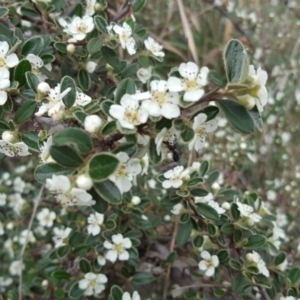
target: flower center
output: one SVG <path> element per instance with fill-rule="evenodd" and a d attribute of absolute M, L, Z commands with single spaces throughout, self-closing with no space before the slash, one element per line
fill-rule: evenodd
<path fill-rule="evenodd" d="M 206 131 L 204 126 L 201 126 L 195 130 L 195 133 L 201 137 L 205 137 L 206 135 Z"/>
<path fill-rule="evenodd" d="M 86 33 L 87 29 L 87 28 L 86 24 L 82 23 L 80 23 L 77 27 L 77 31 L 80 33 Z"/>
<path fill-rule="evenodd" d="M 198 83 L 196 78 L 194 79 L 183 79 L 186 89 L 187 90 L 189 91 L 193 91 L 199 89 L 200 87 Z"/>
<path fill-rule="evenodd" d="M 138 115 L 138 111 L 134 110 L 126 109 L 124 116 L 126 121 L 127 121 L 132 124 L 138 124 L 139 122 Z"/>
<path fill-rule="evenodd" d="M 6 65 L 6 61 L 4 57 L 0 57 L 0 67 L 2 67 Z"/>
<path fill-rule="evenodd" d="M 206 260 L 206 264 L 207 268 L 213 267 L 214 265 L 211 259 L 207 259 L 209 260 Z"/>
<path fill-rule="evenodd" d="M 114 244 L 114 250 L 118 252 L 119 253 L 123 252 L 124 251 L 124 247 L 123 244 L 119 243 L 121 244 Z"/>
<path fill-rule="evenodd" d="M 126 176 L 128 173 L 127 169 L 125 164 L 123 164 L 116 173 L 116 177 Z"/>
<path fill-rule="evenodd" d="M 89 287 L 95 289 L 97 285 L 97 279 L 95 278 L 91 280 L 90 279 L 89 286 Z"/>
<path fill-rule="evenodd" d="M 156 91 L 152 93 L 152 100 L 158 104 L 160 106 L 162 106 L 165 102 L 166 104 L 166 93 L 164 92 L 160 92 Z"/>

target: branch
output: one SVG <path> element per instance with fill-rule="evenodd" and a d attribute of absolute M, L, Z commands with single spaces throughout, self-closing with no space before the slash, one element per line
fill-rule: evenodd
<path fill-rule="evenodd" d="M 37 209 L 42 199 L 42 196 L 45 185 L 42 185 L 38 194 L 33 201 L 34 203 L 34 207 L 32 213 L 27 229 L 27 235 L 25 239 L 25 241 L 22 247 L 20 254 L 20 260 L 21 268 L 19 278 L 18 295 L 18 299 L 21 300 L 22 300 L 22 277 L 23 267 L 22 269 L 24 253 L 28 243 L 28 240 L 29 234 L 31 230 L 33 222 L 34 219 L 37 211 Z"/>

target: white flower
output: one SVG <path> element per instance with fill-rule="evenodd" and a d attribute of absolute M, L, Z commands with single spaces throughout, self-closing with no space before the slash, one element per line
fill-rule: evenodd
<path fill-rule="evenodd" d="M 53 226 L 53 222 L 56 218 L 56 213 L 54 211 L 50 211 L 48 208 L 44 208 L 37 214 L 37 218 L 38 220 L 40 225 L 46 227 L 51 227 Z"/>
<path fill-rule="evenodd" d="M 129 156 L 124 152 L 120 152 L 116 155 L 117 157 L 121 163 L 120 167 L 118 168 L 114 174 L 109 177 L 109 179 L 115 183 L 119 189 L 121 193 L 127 192 L 131 189 L 132 185 L 133 184 L 131 182 L 135 179 L 137 175 L 141 173 L 142 169 L 139 158 L 133 158 L 129 159 Z"/>
<path fill-rule="evenodd" d="M 213 201 L 214 199 L 214 197 L 212 193 L 207 193 L 209 194 L 203 197 L 194 197 L 195 203 L 208 203 L 209 201 Z"/>
<path fill-rule="evenodd" d="M 44 141 L 43 144 L 40 148 L 40 158 L 43 163 L 51 162 L 54 161 L 49 152 L 50 150 L 50 148 L 53 142 L 53 138 L 51 134 L 45 143 Z"/>
<path fill-rule="evenodd" d="M 240 212 L 241 217 L 246 219 L 247 223 L 251 226 L 255 223 L 259 222 L 261 220 L 261 216 L 255 213 L 254 214 L 254 210 L 251 206 L 238 202 L 237 203 L 238 209 Z"/>
<path fill-rule="evenodd" d="M 70 42 L 83 41 L 81 40 L 85 39 L 86 35 L 94 29 L 94 23 L 93 18 L 87 15 L 82 18 L 81 18 L 77 16 L 72 19 L 70 23 L 68 23 L 60 17 L 59 22 L 64 28 L 65 29 L 63 31 L 72 36 L 72 38 L 68 40 Z"/>
<path fill-rule="evenodd" d="M 177 188 L 178 188 L 183 184 L 183 180 L 189 175 L 189 169 L 184 170 L 184 167 L 182 166 L 178 166 L 171 170 L 170 170 L 164 173 L 164 177 L 168 180 L 166 180 L 162 182 L 162 186 L 167 189 L 172 187 Z"/>
<path fill-rule="evenodd" d="M 102 274 L 97 274 L 91 272 L 87 273 L 86 272 L 84 279 L 79 280 L 79 288 L 86 291 L 84 291 L 84 295 L 89 296 L 96 296 L 100 294 L 105 288 L 105 285 L 103 285 L 107 282 L 107 278 L 106 275 Z"/>
<path fill-rule="evenodd" d="M 15 192 L 23 193 L 25 188 L 26 184 L 20 177 L 16 177 L 13 182 L 13 188 Z"/>
<path fill-rule="evenodd" d="M 179 100 L 179 94 L 175 92 L 167 92 L 167 82 L 163 80 L 155 80 L 150 82 L 151 94 L 151 100 L 143 100 L 142 106 L 148 111 L 150 116 L 158 117 L 162 116 L 168 119 L 176 118 L 180 115 Z"/>
<path fill-rule="evenodd" d="M 156 149 L 157 154 L 160 155 L 162 152 L 162 156 L 166 156 L 166 154 L 169 150 L 168 149 L 165 145 L 165 143 L 168 143 L 172 145 L 176 140 L 176 133 L 173 127 L 171 129 L 163 128 L 157 135 L 155 139 Z"/>
<path fill-rule="evenodd" d="M 200 270 L 205 271 L 205 275 L 208 277 L 213 276 L 215 272 L 215 268 L 218 267 L 219 263 L 219 260 L 217 256 L 216 255 L 212 255 L 212 257 L 208 251 L 202 251 L 200 255 L 204 259 L 200 261 L 198 266 Z"/>
<path fill-rule="evenodd" d="M 300 300 L 300 298 L 296 298 L 292 296 L 289 296 L 285 297 L 280 297 L 280 299 L 278 300 Z"/>
<path fill-rule="evenodd" d="M 225 213 L 226 210 L 224 208 L 220 207 L 219 203 L 212 200 L 210 200 L 207 204 L 213 208 L 219 213 L 217 214 L 221 214 Z"/>
<path fill-rule="evenodd" d="M 179 204 L 174 205 L 171 211 L 171 213 L 175 215 L 179 215 L 184 207 L 183 206 L 181 203 L 177 203 Z"/>
<path fill-rule="evenodd" d="M 194 119 L 193 127 L 194 133 L 195 134 L 193 139 L 189 144 L 189 150 L 192 150 L 193 148 L 198 152 L 203 148 L 205 144 L 206 134 L 212 132 L 216 130 L 218 126 L 218 122 L 214 119 L 207 122 L 206 123 L 207 117 L 207 115 L 203 113 L 199 113 Z"/>
<path fill-rule="evenodd" d="M 6 201 L 7 195 L 3 193 L 0 193 L 0 206 L 4 206 L 6 203 Z"/>
<path fill-rule="evenodd" d="M 282 263 L 276 266 L 276 268 L 283 272 L 287 269 L 288 264 L 288 260 L 286 258 Z"/>
<path fill-rule="evenodd" d="M 249 70 L 247 82 L 250 81 L 251 87 L 249 90 L 249 94 L 241 97 L 248 97 L 248 102 L 253 104 L 246 108 L 251 109 L 254 105 L 256 105 L 259 112 L 263 112 L 263 107 L 267 104 L 268 98 L 268 94 L 267 90 L 265 86 L 268 78 L 268 75 L 266 71 L 261 70 L 260 66 L 255 72 L 255 69 L 253 65 L 249 65 Z"/>
<path fill-rule="evenodd" d="M 135 41 L 131 35 L 132 35 L 132 30 L 130 26 L 125 22 L 124 22 L 122 27 L 118 25 L 114 25 L 113 27 L 113 31 L 119 35 L 119 40 L 121 44 L 121 46 L 124 50 L 126 48 L 129 54 L 132 55 L 136 53 L 135 45 Z"/>
<path fill-rule="evenodd" d="M 86 0 L 86 15 L 91 16 L 95 13 L 95 9 L 94 9 L 96 2 L 96 0 Z"/>
<path fill-rule="evenodd" d="M 0 67 L 0 106 L 5 104 L 7 100 L 7 94 L 5 90 L 4 89 L 8 88 L 10 85 L 10 74 L 8 70 L 6 68 Z"/>
<path fill-rule="evenodd" d="M 74 105 L 75 106 L 84 106 L 88 104 L 92 101 L 92 98 L 89 96 L 83 93 L 76 92 L 76 99 Z"/>
<path fill-rule="evenodd" d="M 207 77 L 209 70 L 207 67 L 202 67 L 199 73 L 199 68 L 196 64 L 192 62 L 187 62 L 189 63 L 184 63 L 180 64 L 178 71 L 183 78 L 181 79 L 174 77 L 170 77 L 168 80 L 168 87 L 171 92 L 179 92 L 184 91 L 184 95 L 183 97 L 184 101 L 190 102 L 194 102 L 198 100 L 203 96 L 205 92 L 203 88 L 207 83 Z"/>
<path fill-rule="evenodd" d="M 8 54 L 9 50 L 9 44 L 5 41 L 0 41 L 0 68 L 4 67 L 11 68 L 15 67 L 19 62 L 19 60 L 16 54 L 14 53 Z"/>
<path fill-rule="evenodd" d="M 76 183 L 77 185 L 80 189 L 87 190 L 91 189 L 93 185 L 93 181 L 89 175 L 85 174 L 83 174 L 79 175 L 76 179 Z"/>
<path fill-rule="evenodd" d="M 49 71 L 53 70 L 51 64 L 48 64 L 44 65 L 44 63 L 42 59 L 40 57 L 33 54 L 28 54 L 26 57 L 27 60 L 31 63 L 32 67 L 32 71 L 38 78 L 40 82 L 44 82 L 48 77 L 39 70 L 44 66 L 48 71 Z"/>
<path fill-rule="evenodd" d="M 0 280 L 0 292 L 4 292 L 5 291 L 5 287 L 9 286 L 11 283 L 12 285 L 13 279 L 9 277 L 2 277 L 1 275 Z"/>
<path fill-rule="evenodd" d="M 90 133 L 95 133 L 99 131 L 101 124 L 102 126 L 102 121 L 100 117 L 96 115 L 90 115 L 85 118 L 84 123 L 85 130 Z"/>
<path fill-rule="evenodd" d="M 283 227 L 287 225 L 288 223 L 287 215 L 284 213 L 282 213 L 278 210 L 277 209 L 276 216 L 276 222 L 278 226 Z"/>
<path fill-rule="evenodd" d="M 25 200 L 22 198 L 21 194 L 17 193 L 16 193 L 8 196 L 9 202 L 9 207 L 11 207 L 17 214 L 21 214 L 20 213 L 22 209 L 24 204 L 25 204 Z"/>
<path fill-rule="evenodd" d="M 104 266 L 106 264 L 106 260 L 104 256 L 100 255 L 98 255 L 97 258 L 97 262 L 100 266 Z"/>
<path fill-rule="evenodd" d="M 140 161 L 142 168 L 142 170 L 141 175 L 148 174 L 149 161 L 149 157 L 147 152 L 141 159 Z"/>
<path fill-rule="evenodd" d="M 94 235 L 94 236 L 99 234 L 101 230 L 100 224 L 101 225 L 102 225 L 104 220 L 104 215 L 97 212 L 93 213 L 95 214 L 90 214 L 90 215 L 87 220 L 90 225 L 87 226 L 87 229 L 88 233 Z"/>
<path fill-rule="evenodd" d="M 28 146 L 23 142 L 14 143 L 7 142 L 3 140 L 0 140 L 0 153 L 4 153 L 6 155 L 10 157 L 19 156 L 25 156 L 30 155 L 32 154 L 28 152 Z"/>
<path fill-rule="evenodd" d="M 88 61 L 86 64 L 86 71 L 89 73 L 93 73 L 95 70 L 97 66 L 97 63 L 96 63 L 92 61 Z"/>
<path fill-rule="evenodd" d="M 2 134 L 2 139 L 7 142 L 14 143 L 12 142 L 16 141 L 17 136 L 17 132 L 13 131 L 5 130 Z"/>
<path fill-rule="evenodd" d="M 146 68 L 142 68 L 138 69 L 137 74 L 138 79 L 143 83 L 146 83 L 151 77 L 152 72 L 152 68 L 150 67 Z"/>
<path fill-rule="evenodd" d="M 46 188 L 52 192 L 57 194 L 55 199 L 63 206 L 87 206 L 95 204 L 95 200 L 93 200 L 91 195 L 84 190 L 83 189 L 71 187 L 71 183 L 67 176 L 61 175 L 52 175 L 52 179 L 48 178 L 46 181 Z"/>
<path fill-rule="evenodd" d="M 62 91 L 61 92 L 61 88 L 60 84 L 57 84 L 55 88 L 49 90 L 47 99 L 48 101 L 47 103 L 43 103 L 35 114 L 37 116 L 41 116 L 45 113 L 48 112 L 48 116 L 49 116 L 56 120 L 63 116 L 64 112 L 64 105 L 62 101 L 63 97 L 65 97 L 71 90 L 71 88 L 67 88 L 66 90 Z"/>
<path fill-rule="evenodd" d="M 132 297 L 131 297 L 129 292 L 125 292 L 122 296 L 122 300 L 141 300 L 139 293 L 136 291 L 134 291 L 132 295 Z"/>
<path fill-rule="evenodd" d="M 127 250 L 125 249 L 128 249 L 132 247 L 132 243 L 130 239 L 128 238 L 124 238 L 122 234 L 117 234 L 112 236 L 112 241 L 113 243 L 108 242 L 110 241 L 105 241 L 104 243 L 104 247 L 109 250 L 105 255 L 106 259 L 112 262 L 114 262 L 118 259 L 122 261 L 128 260 L 129 258 L 129 254 Z"/>
<path fill-rule="evenodd" d="M 28 243 L 35 243 L 36 241 L 36 239 L 33 234 L 32 231 L 29 231 L 26 229 L 22 231 L 20 235 L 18 240 L 20 244 L 20 245 L 24 245 L 24 244 L 27 239 Z"/>
<path fill-rule="evenodd" d="M 118 121 L 123 128 L 134 129 L 138 125 L 142 124 L 146 122 L 148 118 L 148 113 L 146 109 L 142 106 L 140 106 L 139 101 L 140 100 L 149 98 L 150 93 L 139 93 L 141 94 L 132 95 L 126 94 L 121 98 L 120 105 L 116 104 L 111 105 L 109 112 L 111 116 L 118 120 Z"/>
<path fill-rule="evenodd" d="M 264 276 L 269 277 L 269 271 L 266 267 L 266 265 L 262 258 L 261 257 L 256 251 L 252 251 L 252 253 L 248 253 L 246 256 L 247 260 L 259 270 L 259 273 L 263 274 Z"/>
<path fill-rule="evenodd" d="M 25 267 L 23 263 L 20 263 L 22 262 L 18 260 L 16 261 L 11 262 L 10 266 L 9 267 L 9 273 L 12 275 L 20 275 L 21 272 L 24 267 Z"/>
<path fill-rule="evenodd" d="M 68 227 L 66 228 L 62 228 L 60 229 L 56 227 L 54 228 L 53 229 L 54 234 L 53 238 L 52 238 L 55 244 L 55 248 L 58 248 L 62 246 L 65 246 L 67 242 L 67 239 L 69 235 L 72 230 L 72 229 Z"/>
<path fill-rule="evenodd" d="M 150 51 L 154 56 L 160 57 L 164 57 L 165 55 L 166 54 L 162 51 L 160 51 L 164 48 L 156 42 L 155 41 L 152 37 L 148 37 L 144 42 L 146 49 Z"/>

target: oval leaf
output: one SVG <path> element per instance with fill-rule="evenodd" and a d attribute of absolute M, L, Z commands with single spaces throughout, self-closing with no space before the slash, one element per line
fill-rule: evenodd
<path fill-rule="evenodd" d="M 119 190 L 115 184 L 109 180 L 105 180 L 107 181 L 99 182 L 95 182 L 94 184 L 94 188 L 95 190 L 103 199 L 111 204 L 118 204 L 120 203 L 122 199 L 121 194 Z"/>
<path fill-rule="evenodd" d="M 72 169 L 66 169 L 66 168 L 55 163 L 48 163 L 40 165 L 36 168 L 34 176 L 40 182 L 45 183 L 47 178 L 52 178 L 52 176 L 53 174 L 58 175 L 69 175 L 73 173 L 75 171 Z"/>
<path fill-rule="evenodd" d="M 76 86 L 75 82 L 72 78 L 68 76 L 64 76 L 61 81 L 61 92 L 63 92 L 67 89 L 70 88 L 70 91 L 62 98 L 63 102 L 67 108 L 68 108 L 72 107 L 76 100 Z"/>
<path fill-rule="evenodd" d="M 64 146 L 60 146 L 52 145 L 50 149 L 50 154 L 53 159 L 62 166 L 75 168 L 80 166 L 83 162 L 83 161 L 79 154 L 74 150 L 70 147 L 65 145 Z"/>
<path fill-rule="evenodd" d="M 37 105 L 36 101 L 27 101 L 18 109 L 15 115 L 14 120 L 16 124 L 22 124 L 33 116 L 36 110 Z"/>
<path fill-rule="evenodd" d="M 217 211 L 207 204 L 205 203 L 197 203 L 196 205 L 197 209 L 200 214 L 208 219 L 213 220 L 219 220 L 219 215 Z"/>

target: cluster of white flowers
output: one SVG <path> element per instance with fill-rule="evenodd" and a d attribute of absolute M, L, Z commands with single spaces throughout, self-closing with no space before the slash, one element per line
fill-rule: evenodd
<path fill-rule="evenodd" d="M 252 251 L 252 253 L 249 253 L 246 255 L 247 261 L 251 263 L 251 266 L 255 266 L 260 271 L 258 272 L 264 275 L 264 276 L 269 277 L 270 274 L 263 259 L 261 257 L 256 251 Z"/>
<path fill-rule="evenodd" d="M 246 204 L 240 203 L 242 202 L 237 202 L 238 209 L 242 218 L 243 222 L 244 222 L 248 225 L 253 227 L 254 223 L 260 222 L 261 218 L 261 216 L 254 212 L 254 208 Z"/>
<path fill-rule="evenodd" d="M 65 106 L 63 102 L 63 98 L 71 91 L 71 88 L 68 88 L 61 92 L 61 87 L 58 83 L 55 88 L 51 89 L 47 82 L 41 82 L 37 88 L 40 93 L 47 95 L 46 98 L 47 102 L 42 104 L 39 108 L 38 112 L 35 113 L 36 116 L 41 116 L 47 112 L 49 117 L 55 120 L 62 120 L 65 115 Z M 83 106 L 91 102 L 92 98 L 85 94 L 77 92 L 75 101 L 74 106 Z"/>
<path fill-rule="evenodd" d="M 93 200 L 91 195 L 84 190 L 79 188 L 73 187 L 72 188 L 71 183 L 68 177 L 63 175 L 56 175 L 54 174 L 51 179 L 49 177 L 46 181 L 46 188 L 52 192 L 56 194 L 55 199 L 63 206 L 89 206 L 95 204 L 95 200 Z"/>

